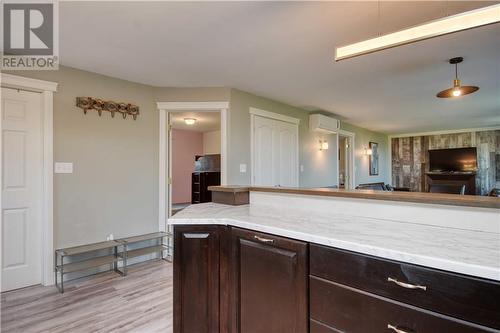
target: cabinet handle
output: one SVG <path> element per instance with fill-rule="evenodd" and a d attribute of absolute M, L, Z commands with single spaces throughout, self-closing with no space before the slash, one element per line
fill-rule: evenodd
<path fill-rule="evenodd" d="M 183 236 L 188 239 L 204 239 L 209 237 L 209 234 L 207 233 L 184 233 Z"/>
<path fill-rule="evenodd" d="M 392 282 L 404 288 L 411 289 L 421 289 L 425 291 L 427 290 L 427 287 L 425 286 L 419 285 L 415 285 L 399 281 L 396 279 L 389 277 L 387 279 L 388 282 Z"/>
<path fill-rule="evenodd" d="M 274 243 L 274 241 L 275 240 L 271 239 L 260 237 L 256 235 L 254 235 L 254 239 L 255 239 L 261 242 L 268 243 Z"/>
<path fill-rule="evenodd" d="M 390 324 L 388 324 L 387 327 L 388 329 L 392 329 L 394 332 L 399 333 L 413 333 L 412 331 L 408 331 L 397 328 L 397 326 L 394 326 Z"/>

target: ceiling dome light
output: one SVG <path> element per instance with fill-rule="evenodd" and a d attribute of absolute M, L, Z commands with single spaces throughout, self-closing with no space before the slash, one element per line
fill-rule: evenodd
<path fill-rule="evenodd" d="M 194 125 L 196 121 L 196 119 L 194 118 L 184 118 L 184 121 L 186 125 Z"/>
<path fill-rule="evenodd" d="M 458 64 L 463 61 L 463 57 L 457 57 L 449 60 L 449 64 L 455 65 L 455 78 L 453 82 L 453 87 L 439 92 L 436 96 L 440 98 L 444 98 L 457 97 L 468 94 L 473 93 L 479 89 L 479 87 L 473 86 L 461 86 L 461 82 L 458 78 Z"/>

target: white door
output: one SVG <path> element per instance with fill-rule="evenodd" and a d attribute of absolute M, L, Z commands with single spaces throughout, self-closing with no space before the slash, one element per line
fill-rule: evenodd
<path fill-rule="evenodd" d="M 42 117 L 41 113 L 42 99 L 39 93 L 2 88 L 1 106 L 2 128 L 2 242 L 1 250 L 2 254 L 2 281 L 1 290 L 5 291 L 41 283 L 41 261 L 42 257 L 41 238 L 42 176 L 43 156 Z"/>
<path fill-rule="evenodd" d="M 252 184 L 264 186 L 288 186 L 293 187 L 298 186 L 298 125 L 281 121 L 254 115 L 253 121 L 252 164 Z"/>
<path fill-rule="evenodd" d="M 282 186 L 294 187 L 298 186 L 298 125 L 280 121 L 276 121 L 275 124 L 278 135 L 278 151 L 277 153 L 279 157 L 278 161 L 279 179 L 279 185 Z"/>
<path fill-rule="evenodd" d="M 346 139 L 345 154 L 344 154 L 346 161 L 345 160 L 346 178 L 345 182 L 346 186 L 345 189 L 354 189 L 354 185 L 353 181 L 354 173 L 353 175 L 354 170 L 353 161 L 354 163 L 353 142 L 353 138 L 351 137 L 346 137 Z"/>
<path fill-rule="evenodd" d="M 341 149 L 344 153 L 342 154 L 343 158 L 338 157 L 339 165 L 337 177 L 338 183 L 340 186 L 340 176 L 341 172 L 340 163 L 344 164 L 343 165 L 344 181 L 344 189 L 354 189 L 354 185 L 355 181 L 354 176 L 355 167 L 354 146 L 354 133 L 349 134 L 351 135 L 345 136 L 341 135 L 337 135 L 337 141 L 339 149 L 339 154 Z"/>
<path fill-rule="evenodd" d="M 273 120 L 267 118 L 255 116 L 254 118 L 253 141 L 254 141 L 253 145 L 254 149 L 253 154 L 253 184 L 255 185 L 270 186 L 275 185 L 276 181 L 275 174 L 275 163 L 273 160 L 273 153 L 276 144 L 274 136 L 274 125 Z"/>

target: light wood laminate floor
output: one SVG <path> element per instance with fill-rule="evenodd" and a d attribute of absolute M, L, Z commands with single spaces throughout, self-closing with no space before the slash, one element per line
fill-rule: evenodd
<path fill-rule="evenodd" d="M 167 333 L 172 333 L 172 292 L 173 288 L 172 269 L 172 264 L 162 260 L 149 262 L 129 267 L 128 274 L 125 278 L 113 272 L 99 274 L 65 283 L 65 294 L 60 294 L 54 286 L 50 287 L 36 286 L 22 289 L 1 294 L 1 333 L 7 333 L 19 332 L 26 333 L 46 332 L 55 333 L 63 332 L 68 333 L 127 332 L 150 333 L 158 332 Z"/>

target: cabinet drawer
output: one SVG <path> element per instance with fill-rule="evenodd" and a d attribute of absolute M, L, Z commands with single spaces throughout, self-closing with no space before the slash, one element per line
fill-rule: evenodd
<path fill-rule="evenodd" d="M 374 257 L 317 245 L 310 245 L 310 274 L 345 285 L 423 308 L 490 327 L 500 329 L 500 283 L 494 281 L 475 278 L 404 263 L 382 259 Z"/>
<path fill-rule="evenodd" d="M 342 332 L 335 329 L 324 324 L 314 320 L 310 320 L 310 333 L 342 333 Z"/>
<path fill-rule="evenodd" d="M 391 332 L 426 333 L 457 332 L 464 333 L 498 332 L 494 330 L 421 309 L 395 301 L 358 290 L 315 277 L 310 277 L 310 315 L 312 320 L 325 324 L 339 331 L 349 333 L 387 333 Z M 323 330 L 316 330 L 316 332 L 328 332 L 325 327 Z"/>

